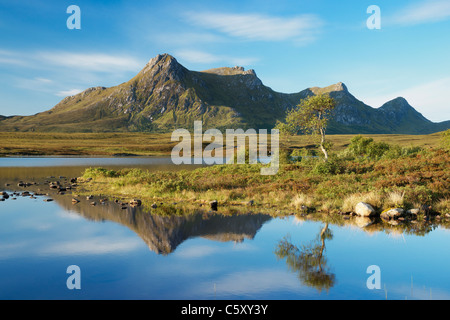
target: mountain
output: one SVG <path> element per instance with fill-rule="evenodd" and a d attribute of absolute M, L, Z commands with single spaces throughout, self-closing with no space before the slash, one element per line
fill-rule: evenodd
<path fill-rule="evenodd" d="M 381 108 L 372 108 L 356 98 L 350 93 L 345 85 L 341 82 L 324 88 L 315 87 L 302 91 L 301 99 L 309 95 L 327 93 L 337 101 L 337 105 L 333 113 L 333 117 L 329 124 L 328 132 L 334 134 L 352 134 L 356 133 L 377 134 L 429 134 L 445 130 L 450 128 L 450 121 L 438 123 L 431 122 L 418 112 L 403 98 L 399 97 L 387 102 Z"/>
<path fill-rule="evenodd" d="M 73 96 L 65 98 L 50 110 L 29 116 L 0 117 L 0 131 L 45 131 L 78 132 L 139 131 L 162 132 L 170 132 L 177 128 L 192 129 L 194 120 L 202 120 L 204 129 L 215 128 L 222 130 L 229 128 L 253 128 L 257 129 L 272 128 L 277 120 L 282 120 L 287 110 L 298 104 L 301 99 L 310 95 L 327 92 L 337 100 L 337 107 L 334 113 L 334 120 L 330 122 L 329 133 L 389 133 L 422 134 L 437 132 L 450 128 L 450 121 L 436 124 L 428 120 L 415 110 L 401 97 L 388 102 L 379 109 L 374 109 L 355 98 L 342 82 L 325 88 L 310 88 L 294 94 L 279 93 L 264 85 L 253 70 L 246 70 L 241 67 L 226 67 L 207 70 L 201 72 L 191 71 L 179 64 L 175 58 L 166 53 L 152 58 L 142 70 L 131 80 L 113 87 L 93 87 Z"/>

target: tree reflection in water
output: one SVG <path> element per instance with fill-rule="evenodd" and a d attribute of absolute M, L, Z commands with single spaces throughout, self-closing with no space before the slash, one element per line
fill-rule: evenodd
<path fill-rule="evenodd" d="M 320 292 L 325 289 L 327 291 L 335 285 L 335 276 L 327 265 L 327 260 L 324 255 L 325 247 L 325 240 L 329 240 L 333 238 L 332 232 L 328 227 L 328 223 L 320 230 L 317 238 L 307 245 L 303 245 L 299 248 L 290 242 L 290 237 L 288 236 L 279 241 L 275 251 L 275 253 L 279 259 L 285 259 L 288 266 L 293 272 L 297 272 L 300 280 L 303 284 L 316 288 Z"/>

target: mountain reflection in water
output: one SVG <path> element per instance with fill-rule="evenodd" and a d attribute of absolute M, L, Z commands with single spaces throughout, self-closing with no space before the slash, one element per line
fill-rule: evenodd
<path fill-rule="evenodd" d="M 81 167 L 4 168 L 0 166 L 0 186 L 11 196 L 0 203 L 0 261 L 0 283 L 5 290 L 0 296 L 4 298 L 110 298 L 116 299 L 129 298 L 159 299 L 168 298 L 229 298 L 293 299 L 310 298 L 341 299 L 430 298 L 445 298 L 450 296 L 449 277 L 446 273 L 431 272 L 449 264 L 448 238 L 448 219 L 385 222 L 381 220 L 316 212 L 281 215 L 273 208 L 219 205 L 218 211 L 210 211 L 208 207 L 186 202 L 157 202 L 157 209 L 149 208 L 151 202 L 143 200 L 143 205 L 136 207 L 119 205 L 113 198 L 101 203 L 105 196 L 89 198 L 78 196 L 79 202 L 72 202 L 76 188 L 61 194 L 50 188 L 47 181 L 67 181 L 83 172 Z M 65 289 L 66 267 L 75 263 L 84 271 L 83 290 L 77 296 Z M 382 281 L 387 291 L 371 291 L 366 288 L 367 267 L 373 264 L 379 265 L 383 273 Z M 26 187 L 16 185 L 21 180 L 32 183 Z M 42 201 L 49 198 L 55 200 L 49 203 Z M 428 290 L 419 291 L 419 286 Z"/>
<path fill-rule="evenodd" d="M 128 207 L 124 210 L 112 200 L 95 206 L 90 205 L 90 201 L 81 201 L 77 204 L 73 204 L 70 197 L 55 197 L 55 201 L 65 209 L 77 213 L 87 219 L 95 221 L 110 221 L 118 223 L 134 231 L 147 245 L 154 252 L 165 255 L 171 253 L 185 240 L 195 237 L 201 237 L 217 241 L 230 241 L 241 242 L 245 239 L 252 239 L 264 223 L 273 218 L 269 215 L 252 213 L 233 215 L 225 215 L 204 210 L 195 210 L 185 214 L 180 214 L 180 207 L 184 204 L 174 205 L 162 205 L 152 213 L 143 207 Z"/>

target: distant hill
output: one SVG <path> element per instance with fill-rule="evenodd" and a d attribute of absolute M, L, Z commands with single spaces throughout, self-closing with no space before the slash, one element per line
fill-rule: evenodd
<path fill-rule="evenodd" d="M 329 133 L 375 133 L 426 134 L 441 131 L 450 128 L 450 121 L 435 123 L 429 121 L 408 104 L 404 98 L 398 98 L 388 102 L 378 109 L 372 108 L 354 97 L 342 82 L 325 88 L 310 88 L 294 94 L 279 93 L 264 85 L 253 70 L 245 70 L 241 67 L 227 67 L 212 69 L 200 72 L 188 70 L 177 62 L 175 58 L 167 54 L 163 54 L 151 59 L 143 69 L 131 80 L 111 88 L 99 87 L 90 88 L 76 95 L 65 98 L 50 110 L 29 116 L 0 117 L 0 131 L 95 132 L 129 131 L 156 132 L 169 132 L 177 128 L 192 129 L 194 120 L 202 120 L 204 129 L 215 128 L 221 130 L 227 128 L 240 128 L 271 129 L 277 120 L 282 120 L 287 110 L 298 104 L 301 99 L 313 94 L 327 92 L 337 100 L 337 107 L 334 113 L 334 120 L 330 122 Z"/>

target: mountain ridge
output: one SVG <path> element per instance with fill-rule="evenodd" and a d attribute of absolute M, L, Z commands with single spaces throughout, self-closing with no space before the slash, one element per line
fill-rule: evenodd
<path fill-rule="evenodd" d="M 427 134 L 450 129 L 450 121 L 435 123 L 427 119 L 413 108 L 405 99 L 400 97 L 387 102 L 378 109 L 370 107 L 351 94 L 345 84 L 341 82 L 323 88 L 313 87 L 289 94 L 277 92 L 264 85 L 253 69 L 246 70 L 240 66 L 215 68 L 202 71 L 192 71 L 179 64 L 175 58 L 168 54 L 162 54 L 150 59 L 143 69 L 131 79 L 121 84 L 110 87 L 95 87 L 89 88 L 78 94 L 64 98 L 51 109 L 31 116 L 20 116 L 0 117 L 0 131 L 47 131 L 82 132 L 142 131 L 147 132 L 169 132 L 177 128 L 192 129 L 194 120 L 202 120 L 204 129 L 213 128 L 221 129 L 232 128 L 240 128 L 271 129 L 277 121 L 284 118 L 286 111 L 298 104 L 300 100 L 315 94 L 328 93 L 338 102 L 327 132 L 340 134 L 377 133 Z"/>

